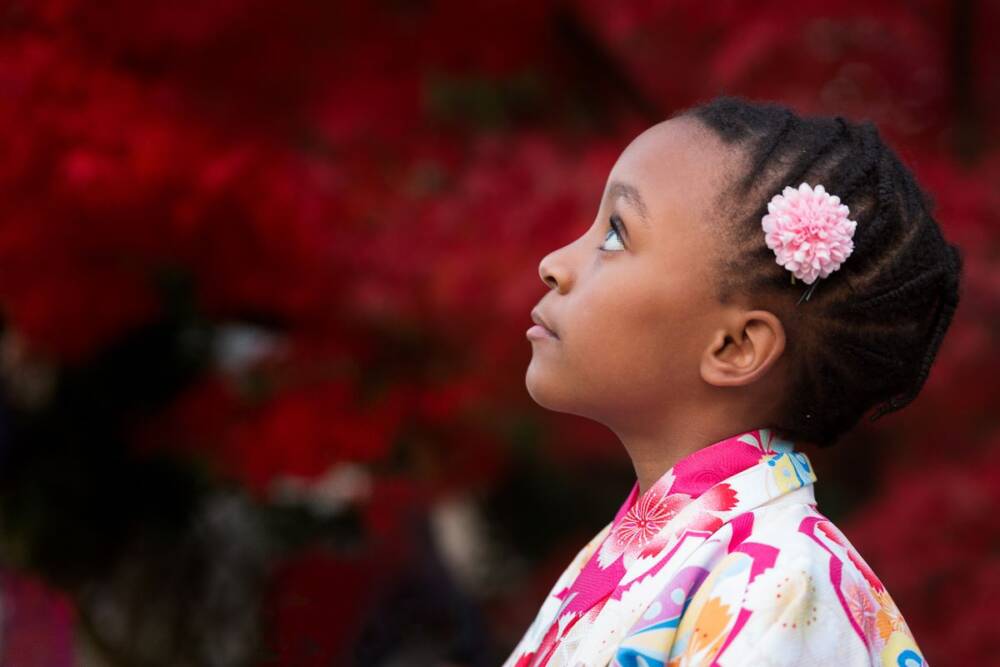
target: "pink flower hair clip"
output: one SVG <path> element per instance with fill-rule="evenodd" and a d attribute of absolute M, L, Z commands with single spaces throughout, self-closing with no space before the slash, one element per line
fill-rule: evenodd
<path fill-rule="evenodd" d="M 814 188 L 804 182 L 797 188 L 787 186 L 768 203 L 768 213 L 763 216 L 761 222 L 767 246 L 775 252 L 776 262 L 792 272 L 791 283 L 795 283 L 796 276 L 810 286 L 797 303 L 808 300 L 816 286 L 818 278 L 824 278 L 838 269 L 854 249 L 853 236 L 858 222 L 849 219 L 849 208 L 840 202 L 840 197 L 828 194 L 821 183 Z"/>

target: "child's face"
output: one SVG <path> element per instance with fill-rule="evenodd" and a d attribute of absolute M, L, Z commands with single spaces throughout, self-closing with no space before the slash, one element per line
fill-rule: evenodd
<path fill-rule="evenodd" d="M 698 363 L 725 308 L 713 293 L 718 222 L 712 220 L 712 203 L 728 169 L 738 168 L 732 155 L 717 138 L 693 119 L 678 117 L 653 126 L 634 139 L 612 167 L 595 222 L 575 241 L 546 255 L 539 264 L 540 276 L 551 289 L 534 309 L 559 338 L 531 337 L 533 355 L 526 374 L 526 388 L 537 403 L 550 409 L 587 416 L 613 427 L 659 419 L 705 397 Z M 625 230 L 622 237 L 611 231 L 610 218 L 618 215 Z"/>

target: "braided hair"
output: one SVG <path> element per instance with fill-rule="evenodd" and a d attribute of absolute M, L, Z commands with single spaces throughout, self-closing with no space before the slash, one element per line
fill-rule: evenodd
<path fill-rule="evenodd" d="M 830 447 L 872 407 L 871 422 L 910 403 L 921 390 L 959 300 L 959 281 L 963 262 L 959 247 L 946 242 L 932 214 L 933 200 L 920 188 L 911 172 L 882 140 L 876 126 L 868 120 L 856 124 L 841 117 L 801 117 L 784 105 L 721 95 L 705 103 L 674 114 L 695 118 L 746 159 L 744 173 L 734 175 L 719 196 L 715 211 L 725 222 L 720 232 L 726 240 L 727 254 L 718 258 L 718 297 L 723 304 L 738 296 L 775 313 L 785 326 L 790 375 L 788 389 L 774 427 L 789 438 Z M 771 197 L 787 186 L 796 187 L 802 182 L 821 184 L 848 206 L 857 225 L 853 252 L 837 271 L 820 280 L 807 301 L 800 300 L 801 283 L 791 284 L 789 271 L 776 262 L 774 252 L 765 245 L 761 221 Z"/>

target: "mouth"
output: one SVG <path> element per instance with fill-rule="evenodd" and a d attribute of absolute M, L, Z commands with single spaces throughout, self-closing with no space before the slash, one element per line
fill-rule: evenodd
<path fill-rule="evenodd" d="M 531 318 L 535 325 L 527 330 L 526 335 L 529 339 L 560 339 L 554 330 L 549 327 L 536 309 L 531 312 Z"/>

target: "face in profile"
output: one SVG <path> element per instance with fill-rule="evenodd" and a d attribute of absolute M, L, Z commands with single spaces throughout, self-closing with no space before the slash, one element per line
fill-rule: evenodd
<path fill-rule="evenodd" d="M 539 264 L 539 275 L 549 289 L 532 313 L 558 337 L 529 329 L 532 357 L 526 372 L 526 388 L 535 401 L 547 409 L 586 416 L 611 426 L 655 421 L 658 416 L 703 399 L 706 386 L 698 362 L 715 333 L 722 308 L 712 287 L 716 253 L 721 249 L 713 203 L 728 169 L 738 168 L 734 155 L 712 133 L 692 118 L 678 117 L 648 128 L 628 145 L 611 169 L 594 221 L 576 240 L 547 254 Z"/>

